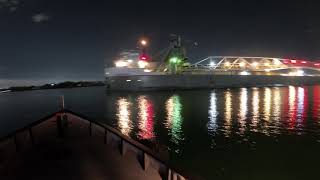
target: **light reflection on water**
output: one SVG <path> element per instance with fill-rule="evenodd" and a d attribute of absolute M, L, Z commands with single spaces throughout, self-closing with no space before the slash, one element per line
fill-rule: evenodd
<path fill-rule="evenodd" d="M 288 102 L 289 108 L 289 113 L 288 111 L 289 120 L 289 124 L 288 129 L 295 129 L 295 125 L 296 117 L 296 88 L 292 86 L 289 86 L 289 95 L 288 99 L 289 103 Z"/>
<path fill-rule="evenodd" d="M 272 117 L 275 125 L 273 131 L 273 133 L 278 134 L 280 133 L 279 130 L 281 123 L 280 124 L 281 118 L 281 108 L 282 102 L 280 89 L 278 87 L 274 87 L 276 88 L 273 88 L 273 92 L 272 113 Z"/>
<path fill-rule="evenodd" d="M 207 109 L 207 115 L 206 132 L 212 136 L 222 133 L 224 137 L 229 137 L 233 134 L 244 135 L 250 132 L 259 133 L 267 135 L 286 133 L 295 133 L 299 136 L 307 127 L 307 118 L 311 116 L 315 120 L 319 120 L 320 104 L 320 90 L 319 86 L 312 87 L 312 89 L 308 91 L 308 87 L 296 87 L 290 86 L 286 88 L 285 87 L 246 88 L 218 90 L 214 90 L 210 92 L 204 91 L 204 93 L 208 93 L 207 98 L 207 106 L 196 107 L 191 103 L 182 103 L 181 98 L 195 98 L 190 101 L 195 102 L 200 101 L 199 105 L 206 104 L 203 100 L 197 100 L 197 97 L 187 97 L 183 94 L 177 93 L 160 100 L 155 101 L 153 94 L 118 98 L 116 103 L 117 107 L 117 111 L 116 115 L 118 128 L 124 134 L 129 136 L 132 131 L 135 136 L 140 139 L 157 139 L 158 134 L 154 127 L 159 124 L 160 128 L 165 128 L 171 142 L 178 144 L 185 138 L 185 128 L 183 127 L 185 114 L 184 108 L 187 108 L 197 115 L 201 116 L 201 114 L 197 114 L 202 107 Z M 160 110 L 155 112 L 155 106 Z M 134 111 L 134 106 L 137 110 L 136 114 Z M 309 109 L 312 114 L 307 114 Z M 308 92 L 313 92 L 311 96 Z M 308 106 L 312 107 L 311 111 Z"/>
<path fill-rule="evenodd" d="M 132 122 L 130 118 L 131 112 L 130 107 L 131 109 L 131 103 L 125 98 L 119 98 L 117 101 L 117 106 L 118 110 L 116 115 L 118 119 L 118 127 L 122 134 L 129 136 L 130 133 L 132 129 Z"/>
<path fill-rule="evenodd" d="M 212 134 L 216 133 L 216 130 L 218 126 L 217 122 L 217 118 L 218 114 L 216 102 L 217 102 L 216 95 L 216 94 L 213 90 L 210 95 L 210 99 L 209 114 L 208 131 Z"/>
<path fill-rule="evenodd" d="M 247 106 L 248 98 L 248 93 L 247 88 L 241 88 L 240 97 L 239 97 L 240 99 L 238 119 L 240 125 L 239 129 L 239 133 L 242 134 L 244 134 L 246 126 L 247 113 L 248 109 L 248 104 Z"/>
<path fill-rule="evenodd" d="M 223 128 L 225 133 L 225 137 L 226 135 L 227 137 L 231 134 L 232 118 L 232 110 L 233 112 L 232 105 L 232 95 L 230 91 L 230 89 L 228 89 L 225 93 L 225 105 L 224 109 L 225 107 L 224 113 L 225 111 L 224 115 L 225 119 Z"/>
<path fill-rule="evenodd" d="M 259 95 L 260 95 L 258 90 L 257 88 L 253 88 L 252 101 L 252 111 L 253 113 L 251 127 L 252 131 L 257 132 L 257 127 L 259 120 L 260 115 L 259 114 L 259 106 L 260 100 Z"/>
<path fill-rule="evenodd" d="M 171 96 L 166 102 L 166 106 L 165 104 L 167 114 L 166 117 L 166 121 L 165 123 L 166 127 L 169 131 L 169 135 L 171 135 L 171 141 L 175 143 L 175 144 L 179 144 L 179 140 L 183 140 L 182 124 L 183 120 L 182 113 L 182 105 L 180 100 L 180 96 L 176 95 Z"/>
<path fill-rule="evenodd" d="M 286 166 L 282 164 L 283 157 L 292 156 L 303 151 L 306 146 L 312 146 L 311 155 L 304 159 L 318 161 L 316 154 L 320 147 L 320 86 L 290 87 L 264 87 L 221 89 L 197 91 L 155 92 L 132 93 L 123 98 L 117 98 L 116 117 L 117 127 L 123 134 L 128 135 L 136 139 L 153 141 L 145 144 L 158 147 L 156 143 L 163 145 L 163 149 L 168 150 L 172 161 L 182 167 L 187 167 L 192 171 L 202 172 L 214 176 L 212 170 L 218 170 L 225 167 L 230 173 L 248 167 L 255 171 L 260 169 L 253 166 L 260 163 L 266 163 L 270 166 L 275 165 L 278 169 Z M 287 158 L 286 162 L 294 167 L 295 158 Z M 241 158 L 235 167 L 230 163 L 231 159 Z M 277 175 L 287 169 L 273 172 Z M 304 169 L 310 169 L 311 164 Z M 194 164 L 201 164 L 195 168 Z M 309 155 L 304 153 L 299 156 Z M 298 163 L 302 161 L 302 157 Z"/>
<path fill-rule="evenodd" d="M 154 130 L 154 118 L 153 120 L 154 112 L 154 107 L 152 102 L 148 97 L 144 96 L 139 96 L 137 99 L 139 112 L 138 113 L 138 120 L 139 134 L 139 138 L 142 139 L 151 139 L 155 137 Z"/>

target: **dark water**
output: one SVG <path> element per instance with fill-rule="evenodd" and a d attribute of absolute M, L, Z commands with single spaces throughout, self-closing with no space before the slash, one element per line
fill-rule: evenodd
<path fill-rule="evenodd" d="M 140 141 L 162 154 L 169 156 L 171 163 L 197 175 L 210 179 L 316 179 L 320 178 L 318 174 L 320 159 L 320 86 L 310 86 L 308 87 L 276 87 L 223 89 L 191 91 L 172 91 L 129 93 L 106 93 L 103 87 L 40 91 L 0 94 L 1 134 L 4 134 L 35 119 L 58 109 L 59 96 L 64 95 L 69 109 L 79 112 L 116 128 L 124 134 Z"/>

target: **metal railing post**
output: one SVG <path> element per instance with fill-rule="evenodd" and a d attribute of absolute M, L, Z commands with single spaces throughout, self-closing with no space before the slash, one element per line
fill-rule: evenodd
<path fill-rule="evenodd" d="M 30 127 L 29 130 L 29 134 L 31 141 L 32 145 L 35 145 L 34 136 L 33 137 L 32 127 Z"/>
<path fill-rule="evenodd" d="M 105 129 L 104 136 L 104 144 L 107 144 L 107 131 L 105 127 L 104 131 Z"/>
<path fill-rule="evenodd" d="M 90 120 L 89 127 L 89 135 L 92 136 L 92 122 Z"/>
<path fill-rule="evenodd" d="M 16 134 L 14 136 L 14 141 L 16 149 L 16 152 L 19 152 L 20 149 L 19 146 Z"/>

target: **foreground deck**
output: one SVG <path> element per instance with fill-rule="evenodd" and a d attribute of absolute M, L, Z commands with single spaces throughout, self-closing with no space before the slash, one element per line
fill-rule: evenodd
<path fill-rule="evenodd" d="M 82 118 L 69 114 L 66 122 L 59 117 L 55 116 L 37 125 L 18 133 L 12 137 L 0 142 L 0 180 L 9 179 L 77 179 L 81 180 L 106 179 L 118 180 L 133 179 L 139 180 L 146 179 L 185 179 L 180 175 L 175 173 L 161 163 L 157 165 L 157 161 L 145 152 L 114 134 L 89 122 L 83 121 Z M 58 127 L 64 127 L 63 131 Z"/>

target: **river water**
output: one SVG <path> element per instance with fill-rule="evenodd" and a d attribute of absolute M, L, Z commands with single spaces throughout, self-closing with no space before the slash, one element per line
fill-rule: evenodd
<path fill-rule="evenodd" d="M 2 136 L 15 129 L 23 126 L 51 112 L 58 110 L 60 96 L 64 95 L 67 108 L 114 127 L 124 134 L 143 143 L 169 159 L 172 164 L 180 167 L 186 171 L 206 179 L 317 179 L 320 159 L 320 86 L 291 87 L 275 87 L 241 88 L 188 91 L 173 91 L 122 93 L 106 93 L 104 87 L 98 87 L 48 90 L 17 92 L 0 94 L 0 135 Z"/>

